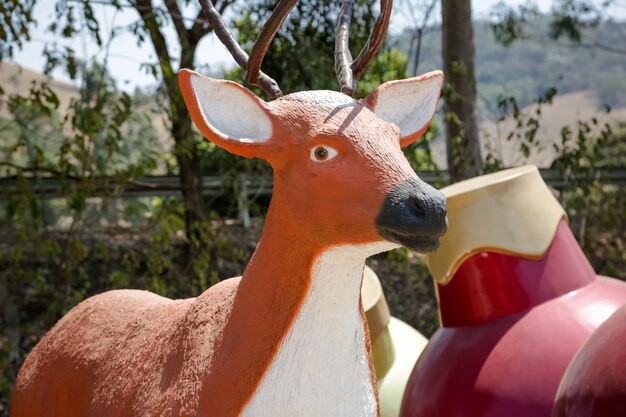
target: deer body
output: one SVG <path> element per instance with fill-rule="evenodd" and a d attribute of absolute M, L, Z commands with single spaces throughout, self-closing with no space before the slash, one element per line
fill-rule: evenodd
<path fill-rule="evenodd" d="M 205 136 L 222 148 L 243 156 L 265 158 L 274 168 L 274 190 L 262 238 L 242 277 L 221 282 L 194 299 L 171 300 L 146 292 L 131 290 L 114 291 L 92 297 L 74 308 L 39 342 L 22 367 L 14 390 L 12 417 L 42 416 L 291 416 L 378 416 L 377 390 L 369 350 L 369 337 L 359 295 L 365 257 L 401 245 L 420 251 L 433 250 L 446 227 L 444 197 L 417 178 L 399 149 L 423 134 L 434 112 L 443 76 L 438 72 L 381 86 L 366 99 L 358 102 L 344 95 L 327 91 L 296 93 L 266 104 L 236 83 L 206 78 L 190 71 L 180 71 L 181 88 L 194 122 Z"/>
<path fill-rule="evenodd" d="M 265 275 L 250 279 L 252 285 L 246 286 L 237 278 L 224 281 L 211 288 L 195 299 L 173 301 L 142 291 L 126 290 L 114 291 L 90 298 L 73 310 L 45 337 L 36 354 L 30 356 L 22 371 L 21 382 L 27 384 L 41 378 L 48 379 L 51 389 L 22 392 L 23 398 L 15 397 L 14 407 L 27 406 L 20 415 L 97 416 L 123 416 L 134 415 L 171 416 L 300 415 L 297 410 L 309 410 L 311 416 L 333 415 L 360 416 L 376 415 L 377 405 L 369 359 L 367 331 L 358 304 L 364 249 L 345 247 L 320 254 L 316 263 L 310 263 L 309 277 L 299 277 L 291 271 L 272 270 L 271 273 L 286 273 L 285 284 L 291 287 L 294 281 L 305 284 L 287 299 L 283 286 L 262 286 Z M 227 320 L 239 314 L 251 328 L 234 333 L 216 350 L 218 342 L 228 334 Z M 288 395 L 276 388 L 283 377 L 300 397 Z M 285 338 L 291 339 L 276 352 L 271 349 L 263 350 L 263 339 L 276 340 L 266 347 L 273 347 Z M 290 301 L 297 307 L 299 299 L 303 299 L 299 312 L 287 308 L 276 311 L 280 304 Z M 340 291 L 324 282 L 335 278 L 346 278 Z M 278 315 L 291 329 L 286 333 L 280 322 L 262 321 L 270 315 L 275 320 Z M 253 304 L 252 300 L 261 298 L 264 292 L 271 307 L 263 303 Z M 305 384 L 319 383 L 315 376 L 325 381 L 313 389 Z M 342 324 L 329 326 L 332 317 L 339 318 Z M 78 375 L 67 370 L 86 365 Z M 294 265 L 283 258 L 276 266 Z M 358 368 L 349 355 L 359 355 Z M 318 355 L 320 360 L 312 360 L 311 355 Z M 200 415 L 197 410 L 212 410 Z M 272 367 L 267 363 L 273 353 Z M 249 396 L 250 406 L 243 408 Z"/>

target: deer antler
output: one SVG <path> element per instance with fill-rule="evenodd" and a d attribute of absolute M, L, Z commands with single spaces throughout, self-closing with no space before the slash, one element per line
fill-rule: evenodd
<path fill-rule="evenodd" d="M 381 10 L 366 44 L 360 52 L 356 59 L 352 62 L 352 58 L 349 48 L 349 28 L 353 5 L 353 0 L 344 0 L 340 13 L 335 50 L 335 67 L 340 87 L 341 92 L 350 96 L 353 94 L 356 87 L 355 78 L 359 76 L 367 67 L 379 49 L 383 42 L 389 23 L 393 4 L 393 0 L 381 0 Z"/>
<path fill-rule="evenodd" d="M 260 68 L 265 55 L 279 28 L 295 5 L 298 0 L 280 0 L 278 4 L 265 24 L 253 46 L 251 51 L 246 74 L 246 81 L 255 85 L 256 77 L 261 73 Z"/>
<path fill-rule="evenodd" d="M 264 57 L 279 28 L 295 5 L 298 0 L 280 0 L 270 17 L 263 27 L 249 55 L 239 45 L 210 0 L 198 0 L 209 22 L 218 38 L 227 48 L 237 63 L 245 72 L 245 80 L 249 83 L 260 87 L 274 98 L 281 97 L 283 94 L 275 80 L 261 71 L 261 65 Z M 381 11 L 375 23 L 367 42 L 353 62 L 349 48 L 349 28 L 353 5 L 353 0 L 344 0 L 340 13 L 335 50 L 335 69 L 341 92 L 350 96 L 354 93 L 356 86 L 355 80 L 367 67 L 381 46 L 389 24 L 393 0 L 381 0 Z"/>
<path fill-rule="evenodd" d="M 246 71 L 246 81 L 260 87 L 267 93 L 274 98 L 281 97 L 283 94 L 276 81 L 260 70 L 260 66 L 264 55 L 273 39 L 278 28 L 297 0 L 282 0 L 275 10 L 279 14 L 273 15 L 264 27 L 259 38 L 255 43 L 250 58 L 237 42 L 220 15 L 213 5 L 211 0 L 199 0 L 201 6 L 218 39 L 224 44 L 240 67 Z M 263 38 L 263 43 L 259 41 Z M 254 71 L 249 70 L 254 67 Z"/>
<path fill-rule="evenodd" d="M 345 94 L 351 96 L 356 88 L 356 85 L 352 68 L 352 57 L 349 48 L 349 28 L 353 6 L 352 0 L 345 0 L 340 10 L 339 19 L 337 30 L 337 37 L 335 47 L 335 70 L 340 86 L 340 91 Z"/>

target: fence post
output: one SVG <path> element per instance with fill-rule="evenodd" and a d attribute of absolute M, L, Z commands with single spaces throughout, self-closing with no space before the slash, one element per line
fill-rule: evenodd
<path fill-rule="evenodd" d="M 248 204 L 248 182 L 246 174 L 238 174 L 239 192 L 237 197 L 238 213 L 239 219 L 242 223 L 244 228 L 246 229 L 250 228 L 251 224 L 250 215 Z"/>

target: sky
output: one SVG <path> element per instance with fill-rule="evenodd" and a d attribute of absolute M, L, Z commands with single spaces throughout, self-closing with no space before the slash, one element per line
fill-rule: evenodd
<path fill-rule="evenodd" d="M 106 56 L 109 72 L 117 82 L 119 88 L 131 92 L 137 87 L 144 88 L 155 84 L 155 79 L 141 64 L 156 62 L 155 55 L 149 42 L 137 46 L 135 35 L 123 31 L 111 40 L 104 38 L 103 42 L 109 45 L 108 57 L 103 48 L 99 48 L 88 33 L 83 33 L 70 41 L 64 40 L 57 42 L 58 47 L 69 46 L 74 48 L 78 57 L 85 60 L 97 59 L 102 62 Z M 38 25 L 31 32 L 32 40 L 24 45 L 23 49 L 15 54 L 12 61 L 26 68 L 39 72 L 43 71 L 44 61 L 43 54 L 44 46 L 51 41 L 50 36 L 46 31 L 47 26 L 55 20 L 54 1 L 38 1 L 34 11 L 34 18 Z M 206 69 L 216 72 L 225 67 L 233 66 L 234 62 L 226 50 L 212 34 L 203 39 L 198 48 L 196 62 Z M 94 9 L 104 34 L 110 33 L 112 27 L 125 28 L 137 19 L 136 12 L 131 9 L 116 11 L 113 7 L 95 4 Z M 411 23 L 404 8 L 406 0 L 396 0 L 389 32 L 398 32 Z M 472 0 L 473 18 L 488 19 L 491 8 L 501 0 Z M 619 0 L 610 12 L 617 19 L 626 19 L 626 0 Z M 165 33 L 170 45 L 175 45 L 176 36 L 172 27 L 167 27 Z M 60 68 L 53 73 L 54 77 L 63 81 L 72 82 Z M 540 0 L 536 2 L 542 11 L 548 10 L 552 0 Z M 527 0 L 506 0 L 505 3 L 511 6 L 518 6 Z M 196 13 L 192 6 L 182 10 L 184 15 L 191 17 Z M 435 21 L 440 14 L 440 10 L 433 13 Z M 419 0 L 411 0 L 420 5 Z M 178 54 L 174 48 L 170 52 Z"/>

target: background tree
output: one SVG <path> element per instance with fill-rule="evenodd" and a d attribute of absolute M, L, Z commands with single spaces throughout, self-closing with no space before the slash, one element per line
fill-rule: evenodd
<path fill-rule="evenodd" d="M 447 151 L 448 171 L 453 182 L 480 174 L 482 169 L 482 162 L 476 112 L 476 86 L 474 72 L 474 51 L 473 31 L 470 0 L 442 0 L 442 49 L 444 73 L 446 74 L 446 83 L 443 94 L 445 101 L 445 110 L 444 119 L 447 142 Z"/>
<path fill-rule="evenodd" d="M 133 6 L 141 18 L 141 24 L 137 26 L 137 34 L 142 39 L 141 31 L 148 35 L 158 59 L 158 66 L 169 104 L 167 109 L 170 119 L 170 131 L 175 142 L 174 152 L 178 163 L 179 174 L 183 188 L 184 209 L 186 230 L 188 239 L 198 235 L 200 226 L 206 219 L 201 186 L 202 175 L 197 141 L 193 134 L 191 120 L 183 100 L 178 84 L 176 67 L 194 69 L 196 65 L 195 59 L 196 49 L 201 39 L 213 30 L 206 22 L 202 10 L 198 9 L 195 19 L 187 26 L 177 0 L 165 0 L 166 12 L 154 7 L 151 0 L 137 0 Z M 174 26 L 180 49 L 179 56 L 173 58 L 162 30 L 163 18 L 169 19 Z M 216 7 L 222 14 L 233 0 L 217 0 Z M 193 246 L 200 246 L 199 241 Z"/>
<path fill-rule="evenodd" d="M 626 34 L 619 22 L 614 20 L 607 9 L 617 4 L 617 0 L 607 0 L 600 2 L 588 0 L 553 0 L 547 18 L 549 30 L 545 33 L 537 33 L 533 31 L 533 24 L 537 19 L 542 17 L 536 1 L 530 1 L 516 8 L 508 5 L 502 1 L 495 5 L 490 13 L 493 19 L 491 27 L 497 41 L 506 46 L 511 45 L 517 41 L 527 40 L 538 41 L 543 43 L 547 41 L 568 48 L 575 48 L 596 49 L 620 55 L 626 55 L 626 49 L 623 45 L 626 40 Z M 618 39 L 607 40 L 597 29 L 602 25 L 611 28 Z"/>
<path fill-rule="evenodd" d="M 416 1 L 409 1 L 405 3 L 408 9 L 412 22 L 412 26 L 409 30 L 411 33 L 408 55 L 411 60 L 411 72 L 412 76 L 417 76 L 419 67 L 422 50 L 422 44 L 424 35 L 433 28 L 430 21 L 436 6 L 439 2 L 439 0 L 423 0 L 418 4 L 414 4 Z M 421 11 L 421 18 L 418 17 L 417 9 Z"/>
<path fill-rule="evenodd" d="M 138 43 L 149 42 L 157 56 L 157 62 L 149 66 L 155 78 L 162 84 L 165 97 L 165 109 L 170 122 L 168 128 L 174 140 L 174 153 L 177 163 L 176 168 L 181 182 L 184 207 L 185 230 L 190 243 L 197 247 L 199 243 L 199 232 L 206 217 L 206 211 L 203 201 L 201 185 L 202 176 L 197 137 L 193 133 L 192 124 L 178 87 L 177 74 L 179 68 L 196 68 L 196 50 L 200 41 L 212 31 L 198 4 L 192 17 L 186 17 L 183 11 L 185 6 L 196 3 L 188 0 L 183 1 L 167 0 L 161 6 L 150 0 L 122 1 L 115 0 L 105 1 L 86 1 L 58 0 L 56 4 L 57 20 L 48 27 L 51 36 L 70 38 L 79 34 L 84 27 L 91 33 L 93 38 L 100 47 L 105 48 L 100 23 L 94 12 L 94 5 L 109 6 L 118 10 L 125 9 L 135 9 L 138 19 L 129 29 L 135 34 Z M 12 27 L 18 22 L 18 27 L 24 29 L 22 37 L 27 39 L 30 10 L 24 11 L 15 5 L 11 14 L 4 19 L 5 25 Z M 60 51 L 51 49 L 47 52 L 49 69 L 59 64 L 65 63 L 69 69 L 75 60 L 73 50 L 67 49 Z M 234 0 L 216 0 L 216 8 L 222 13 L 232 4 Z M 164 31 L 169 23 L 175 28 L 176 41 L 168 40 Z M 116 35 L 115 28 L 108 38 L 111 39 Z M 68 70 L 70 77 L 75 74 Z M 13 38 L 20 39 L 17 33 Z M 171 52 L 178 50 L 177 54 Z M 14 44 L 20 45 L 14 40 Z"/>

